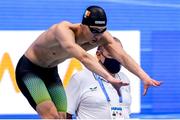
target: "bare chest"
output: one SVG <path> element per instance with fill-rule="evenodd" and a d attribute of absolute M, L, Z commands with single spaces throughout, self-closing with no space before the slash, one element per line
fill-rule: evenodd
<path fill-rule="evenodd" d="M 92 39 L 93 40 L 81 41 L 76 41 L 76 45 L 77 44 L 82 48 L 87 51 L 92 49 L 100 45 L 104 44 L 104 41 L 102 40 L 97 41 Z"/>

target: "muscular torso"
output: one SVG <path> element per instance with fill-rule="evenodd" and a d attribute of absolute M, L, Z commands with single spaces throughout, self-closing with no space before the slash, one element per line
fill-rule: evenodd
<path fill-rule="evenodd" d="M 54 31 L 56 25 L 53 25 L 50 29 L 42 33 L 28 49 L 25 53 L 25 56 L 29 59 L 34 63 L 42 67 L 52 67 L 56 66 L 60 63 L 67 59 L 72 57 L 61 45 L 57 39 L 56 39 Z M 75 32 L 80 30 L 78 29 L 81 29 L 79 25 L 76 25 L 74 35 L 75 33 L 75 42 L 81 46 L 85 51 L 89 50 L 103 43 L 102 41 L 95 42 L 93 43 L 88 42 L 93 38 L 88 38 L 88 37 L 83 35 Z"/>

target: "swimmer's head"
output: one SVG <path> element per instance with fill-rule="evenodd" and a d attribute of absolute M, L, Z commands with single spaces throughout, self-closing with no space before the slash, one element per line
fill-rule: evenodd
<path fill-rule="evenodd" d="M 84 16 L 83 14 L 82 24 L 87 25 L 92 33 L 102 33 L 106 30 L 107 20 L 106 14 L 103 8 L 102 8 L 98 6 L 92 6 L 88 7 L 85 11 Z"/>

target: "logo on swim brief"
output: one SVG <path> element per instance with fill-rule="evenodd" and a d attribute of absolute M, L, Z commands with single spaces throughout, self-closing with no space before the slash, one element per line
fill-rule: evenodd
<path fill-rule="evenodd" d="M 96 91 L 97 89 L 97 87 L 98 86 L 89 88 L 91 91 Z"/>

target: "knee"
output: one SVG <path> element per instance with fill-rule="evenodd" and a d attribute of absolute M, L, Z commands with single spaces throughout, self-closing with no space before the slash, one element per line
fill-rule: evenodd
<path fill-rule="evenodd" d="M 59 116 L 56 108 L 53 102 L 49 100 L 50 101 L 45 101 L 41 103 L 36 106 L 36 110 L 42 119 L 55 119 L 59 118 Z"/>

